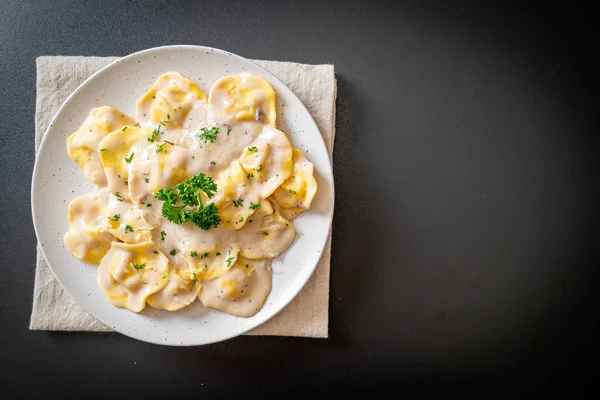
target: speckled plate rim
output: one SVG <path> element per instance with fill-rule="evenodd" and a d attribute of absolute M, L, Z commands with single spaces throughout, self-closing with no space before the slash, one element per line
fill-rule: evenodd
<path fill-rule="evenodd" d="M 160 341 L 146 339 L 123 331 L 113 327 L 115 331 L 131 338 L 155 344 L 180 347 L 204 345 L 225 341 L 241 335 L 263 324 L 278 314 L 299 294 L 313 274 L 322 256 L 323 251 L 327 244 L 331 229 L 335 199 L 334 180 L 331 155 L 328 151 L 321 133 L 310 113 L 294 92 L 269 71 L 250 60 L 236 54 L 223 50 L 211 47 L 191 45 L 171 45 L 151 48 L 132 53 L 110 63 L 93 74 L 74 90 L 62 104 L 50 122 L 41 141 L 37 152 L 32 176 L 31 197 L 32 219 L 38 243 L 44 243 L 39 231 L 40 222 L 36 212 L 38 197 L 36 193 L 41 166 L 40 155 L 44 153 L 48 142 L 53 139 L 49 134 L 56 121 L 60 119 L 67 105 L 81 91 L 85 90 L 100 76 L 113 69 L 119 63 L 133 59 L 143 55 L 178 49 L 218 52 L 243 62 L 249 63 L 262 72 L 264 77 L 272 82 L 276 82 L 287 90 L 296 100 L 310 118 L 309 122 L 318 135 L 320 141 L 319 145 L 323 147 L 328 157 L 328 168 L 325 172 L 330 180 L 330 189 L 331 207 L 327 214 L 329 227 L 318 250 L 321 255 L 310 268 L 310 273 L 306 273 L 296 290 L 278 307 L 267 314 L 259 314 L 249 318 L 254 320 L 250 326 L 233 333 L 226 335 L 216 340 L 180 343 L 174 342 L 164 343 Z M 68 293 L 75 303 L 95 318 L 107 326 L 112 326 L 107 321 L 87 308 L 69 289 L 58 276 L 47 256 L 43 246 L 39 246 L 43 255 L 55 278 Z"/>

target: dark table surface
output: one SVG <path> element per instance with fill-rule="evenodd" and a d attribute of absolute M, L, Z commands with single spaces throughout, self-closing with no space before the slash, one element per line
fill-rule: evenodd
<path fill-rule="evenodd" d="M 93 2 L 47 1 L 0 1 L 0 86 L 4 92 L 0 114 L 2 145 L 0 174 L 2 185 L 0 308 L 0 388 L 11 397 L 58 397 L 62 393 L 100 397 L 122 394 L 153 397 L 166 393 L 185 397 L 270 394 L 278 397 L 346 393 L 357 395 L 385 389 L 412 396 L 471 392 L 486 395 L 533 395 L 565 388 L 582 394 L 597 377 L 598 302 L 596 298 L 598 211 L 598 179 L 594 169 L 598 163 L 598 98 L 594 54 L 598 48 L 593 32 L 591 10 L 547 3 L 541 9 L 508 2 L 334 2 L 322 1 L 208 2 Z M 35 239 L 30 210 L 30 181 L 34 158 L 35 58 L 41 55 L 124 55 L 146 48 L 170 44 L 195 44 L 225 49 L 249 58 L 335 64 L 338 92 L 334 170 L 336 185 L 330 300 L 330 338 L 326 340 L 276 337 L 241 337 L 218 344 L 193 348 L 170 348 L 147 344 L 116 334 L 30 332 L 28 328 L 34 279 Z"/>

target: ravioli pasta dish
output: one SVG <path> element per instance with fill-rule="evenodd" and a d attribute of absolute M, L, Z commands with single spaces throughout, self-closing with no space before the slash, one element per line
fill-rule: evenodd
<path fill-rule="evenodd" d="M 208 97 L 197 84 L 174 71 L 161 75 L 151 89 L 136 102 L 136 120 L 110 105 L 92 109 L 80 128 L 67 139 L 67 152 L 89 180 L 98 186 L 98 191 L 77 197 L 69 204 L 68 215 L 70 228 L 63 240 L 72 255 L 90 264 L 98 264 L 98 285 L 112 305 L 136 312 L 142 311 L 147 303 L 155 308 L 173 311 L 187 306 L 197 299 L 206 306 L 242 317 L 252 316 L 262 307 L 271 288 L 271 260 L 286 250 L 294 242 L 295 232 L 290 220 L 309 208 L 317 190 L 312 164 L 300 150 L 293 148 L 286 134 L 276 128 L 276 95 L 270 84 L 262 78 L 247 74 L 223 77 L 212 85 Z"/>

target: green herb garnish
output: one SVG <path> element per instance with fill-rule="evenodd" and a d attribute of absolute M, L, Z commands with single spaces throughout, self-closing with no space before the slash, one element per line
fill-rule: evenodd
<path fill-rule="evenodd" d="M 134 231 L 131 225 L 127 224 L 125 227 L 125 233 L 131 232 L 132 234 Z"/>
<path fill-rule="evenodd" d="M 235 207 L 239 207 L 243 206 L 243 201 L 245 200 L 241 199 L 237 199 L 239 200 L 234 200 L 233 203 Z"/>
<path fill-rule="evenodd" d="M 252 210 L 255 210 L 261 207 L 259 204 L 256 204 L 252 202 L 250 202 L 250 206 L 248 207 Z"/>
<path fill-rule="evenodd" d="M 160 130 L 160 125 L 158 125 L 156 129 L 152 132 L 152 136 L 147 139 L 150 142 L 155 142 L 160 134 L 162 133 Z"/>
<path fill-rule="evenodd" d="M 109 218 L 113 221 L 119 221 L 120 217 L 120 214 L 116 214 L 111 218 Z"/>
<path fill-rule="evenodd" d="M 219 132 L 219 128 L 217 127 L 213 127 L 209 129 L 207 128 L 202 128 L 201 127 L 200 132 L 202 132 L 199 137 L 202 140 L 206 143 L 213 143 L 216 139 Z"/>
<path fill-rule="evenodd" d="M 137 264 L 136 262 L 132 262 L 131 264 L 134 268 L 140 270 L 138 269 L 142 269 L 147 265 L 145 264 Z"/>
<path fill-rule="evenodd" d="M 248 152 L 253 153 L 257 152 L 258 150 L 259 149 L 255 146 L 251 146 L 253 147 L 249 147 L 247 148 Z"/>
<path fill-rule="evenodd" d="M 127 156 L 123 159 L 125 159 L 126 163 L 130 163 L 131 162 L 133 157 L 134 157 L 135 153 L 132 153 L 128 158 Z"/>
<path fill-rule="evenodd" d="M 192 176 L 186 182 L 178 184 L 175 188 L 162 189 L 157 192 L 156 198 L 164 202 L 162 206 L 162 215 L 172 223 L 179 224 L 186 222 L 192 222 L 204 230 L 208 230 L 219 225 L 220 219 L 217 206 L 212 203 L 208 205 L 204 205 L 200 192 L 204 192 L 210 199 L 218 188 L 212 178 L 202 173 Z M 199 206 L 194 210 L 184 210 L 185 206 L 194 207 Z M 183 205 L 177 205 L 178 199 Z"/>

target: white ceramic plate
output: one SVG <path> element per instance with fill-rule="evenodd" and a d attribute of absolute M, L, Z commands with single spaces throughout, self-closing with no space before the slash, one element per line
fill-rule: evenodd
<path fill-rule="evenodd" d="M 168 46 L 137 52 L 110 64 L 89 78 L 71 94 L 54 117 L 41 144 L 34 168 L 32 187 L 32 203 L 34 226 L 44 255 L 55 276 L 76 302 L 93 316 L 108 326 L 125 335 L 152 343 L 183 346 L 207 344 L 232 338 L 262 324 L 280 311 L 298 294 L 313 272 L 326 243 L 333 213 L 334 189 L 331 162 L 322 137 L 312 117 L 295 94 L 273 75 L 247 59 L 221 50 L 195 46 Z M 96 266 L 87 264 L 73 257 L 64 246 L 63 237 L 68 230 L 67 205 L 76 196 L 96 190 L 66 153 L 66 138 L 80 126 L 91 108 L 104 105 L 114 106 L 130 115 L 135 116 L 135 102 L 152 85 L 159 75 L 168 71 L 176 71 L 193 80 L 207 93 L 213 82 L 225 75 L 247 72 L 263 77 L 271 83 L 277 93 L 278 113 L 278 128 L 286 133 L 294 146 L 303 150 L 314 164 L 318 190 L 311 209 L 298 217 L 294 222 L 297 235 L 292 247 L 273 261 L 273 286 L 264 306 L 255 316 L 245 319 L 203 307 L 200 303 L 195 303 L 179 311 L 169 312 L 148 307 L 140 314 L 113 307 L 97 287 Z"/>

